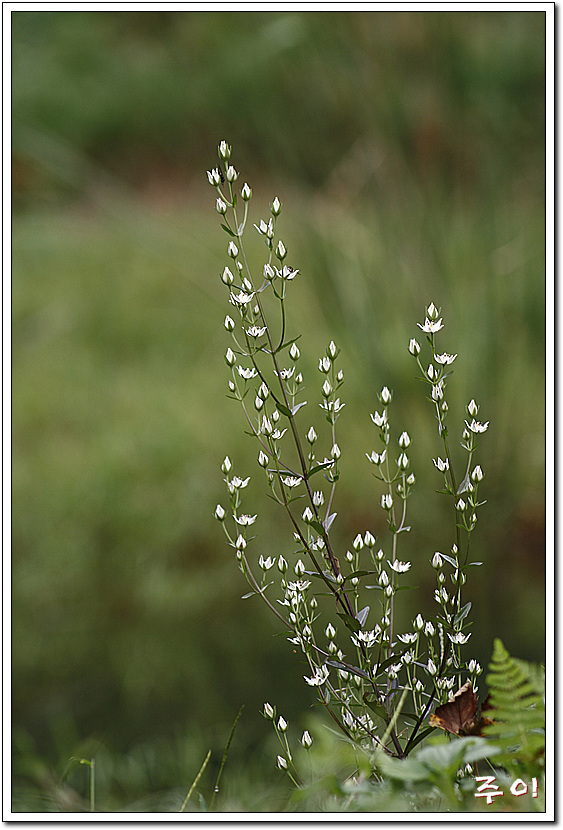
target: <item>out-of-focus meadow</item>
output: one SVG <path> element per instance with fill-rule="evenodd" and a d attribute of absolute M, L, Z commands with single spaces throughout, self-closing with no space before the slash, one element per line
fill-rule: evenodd
<path fill-rule="evenodd" d="M 359 530 L 385 537 L 379 491 L 364 454 L 375 447 L 371 418 L 382 385 L 394 389 L 393 427 L 410 431 L 417 484 L 405 552 L 420 590 L 399 594 L 401 631 L 418 611 L 433 613 L 432 553 L 452 544 L 452 527 L 431 457 L 440 454 L 435 421 L 407 347 L 430 300 L 443 309 L 442 349 L 459 354 L 448 387 L 450 433 L 459 435 L 465 406 L 473 396 L 490 424 L 477 458 L 486 473 L 480 492 L 488 500 L 475 534 L 474 558 L 484 561 L 466 586 L 474 622 L 470 653 L 486 666 L 495 636 L 516 656 L 541 662 L 545 643 L 544 402 L 545 218 L 544 205 L 544 14 L 531 12 L 12 12 L 13 110 L 13 633 L 14 809 L 66 809 L 86 790 L 86 768 L 76 767 L 59 783 L 70 757 L 96 757 L 96 785 L 102 809 L 177 809 L 210 747 L 216 769 L 234 717 L 245 703 L 224 776 L 225 802 L 231 809 L 275 809 L 287 786 L 276 769 L 272 730 L 259 714 L 264 700 L 272 701 L 291 723 L 306 725 L 315 694 L 303 682 L 304 667 L 257 598 L 240 601 L 247 588 L 212 512 L 225 498 L 220 463 L 227 452 L 241 475 L 252 475 L 245 507 L 257 515 L 255 552 L 292 557 L 292 535 L 262 489 L 254 442 L 244 434 L 243 413 L 226 396 L 226 295 L 218 276 L 228 260 L 205 170 L 215 165 L 218 141 L 229 140 L 241 179 L 253 186 L 252 222 L 265 217 L 275 194 L 285 205 L 279 227 L 294 267 L 292 332 L 310 363 L 305 381 L 313 401 L 319 381 L 316 363 L 331 338 L 341 347 L 345 381 L 340 429 L 342 479 L 337 494 L 339 541 L 344 552 Z M 263 255 L 258 239 L 248 244 L 258 266 Z"/>

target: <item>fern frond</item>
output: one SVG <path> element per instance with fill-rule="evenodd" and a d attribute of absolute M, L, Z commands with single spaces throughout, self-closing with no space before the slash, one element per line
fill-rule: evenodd
<path fill-rule="evenodd" d="M 494 722 L 484 728 L 484 734 L 493 739 L 503 752 L 502 756 L 497 756 L 494 761 L 509 766 L 516 764 L 543 766 L 545 749 L 545 677 L 541 669 L 525 662 L 511 657 L 500 639 L 495 639 L 490 673 L 486 678 L 490 691 L 490 708 L 486 713 Z"/>

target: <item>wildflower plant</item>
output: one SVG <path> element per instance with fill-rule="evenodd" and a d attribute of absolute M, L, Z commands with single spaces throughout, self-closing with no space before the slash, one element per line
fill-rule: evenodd
<path fill-rule="evenodd" d="M 221 464 L 229 501 L 228 509 L 218 504 L 214 515 L 220 521 L 239 567 L 251 589 L 246 596 L 259 595 L 287 630 L 290 643 L 302 651 L 307 667 L 304 678 L 346 738 L 361 750 L 403 758 L 432 731 L 427 718 L 469 679 L 475 690 L 481 666 L 465 656 L 465 647 L 471 636 L 469 618 L 471 603 L 462 597 L 469 569 L 482 563 L 470 561 L 470 544 L 482 503 L 478 497 L 484 471 L 475 461 L 479 437 L 489 424 L 478 420 L 479 406 L 471 399 L 458 435 L 467 460 L 460 474 L 454 467 L 448 423 L 447 383 L 457 356 L 437 347 L 444 324 L 439 308 L 430 302 L 418 327 L 425 336 L 423 346 L 413 337 L 408 345 L 436 416 L 439 450 L 432 462 L 442 482 L 439 492 L 451 501 L 452 543 L 448 553 L 429 551 L 428 560 L 436 574 L 436 614 L 428 618 L 417 613 L 408 632 L 397 631 L 396 601 L 411 568 L 406 545 L 408 503 L 417 482 L 409 458 L 411 435 L 404 429 L 395 429 L 392 413 L 393 393 L 385 386 L 379 391 L 377 408 L 370 416 L 375 429 L 375 448 L 365 453 L 380 487 L 376 503 L 385 516 L 389 533 L 379 541 L 369 529 L 359 531 L 346 550 L 336 550 L 331 533 L 337 515 L 334 511 L 335 492 L 342 472 L 337 426 L 344 406 L 338 347 L 332 339 L 319 359 L 316 401 L 305 400 L 300 337 L 290 330 L 288 301 L 293 283 L 301 277 L 299 269 L 288 264 L 288 248 L 277 232 L 282 205 L 277 197 L 270 203 L 268 216 L 250 224 L 248 211 L 253 192 L 246 182 L 241 188 L 228 143 L 222 141 L 218 148 L 219 165 L 206 174 L 216 193 L 216 206 L 227 240 L 225 265 L 221 275 L 229 307 L 223 324 L 231 339 L 224 356 L 229 371 L 228 396 L 239 403 L 256 446 L 257 465 L 272 498 L 286 514 L 295 549 L 290 562 L 270 545 L 266 556 L 255 542 L 254 531 L 258 516 L 242 507 L 249 476 L 234 470 L 228 455 Z M 273 723 L 282 748 L 276 764 L 299 782 L 288 740 L 288 724 L 269 703 L 264 705 L 264 716 Z M 257 269 L 247 259 L 244 238 L 248 230 L 259 234 L 264 244 L 264 256 Z M 322 434 L 313 413 L 320 409 L 325 421 Z M 307 731 L 300 742 L 308 750 L 313 740 Z M 333 603 L 319 603 L 320 595 L 330 595 Z"/>

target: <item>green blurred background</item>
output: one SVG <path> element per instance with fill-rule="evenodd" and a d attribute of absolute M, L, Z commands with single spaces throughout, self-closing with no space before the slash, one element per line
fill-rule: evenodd
<path fill-rule="evenodd" d="M 274 809 L 280 788 L 270 727 L 259 714 L 268 699 L 298 728 L 305 724 L 315 695 L 302 681 L 303 666 L 258 600 L 240 601 L 246 587 L 212 512 L 225 498 L 219 464 L 228 452 L 240 474 L 253 475 L 246 508 L 259 514 L 255 553 L 291 555 L 291 538 L 284 521 L 262 491 L 255 446 L 244 434 L 243 414 L 226 396 L 226 296 L 219 277 L 227 258 L 205 170 L 215 165 L 219 139 L 233 144 L 235 165 L 254 190 L 252 221 L 265 217 L 274 194 L 285 204 L 279 228 L 301 277 L 293 283 L 294 334 L 307 331 L 309 395 L 318 384 L 316 360 L 333 337 L 342 349 L 345 409 L 340 420 L 343 476 L 337 499 L 337 540 L 344 551 L 359 530 L 384 535 L 377 485 L 363 453 L 376 447 L 370 416 L 384 383 L 394 390 L 392 417 L 397 433 L 408 428 L 418 483 L 411 510 L 413 531 L 404 544 L 420 591 L 403 592 L 399 630 L 419 611 L 433 613 L 431 554 L 451 545 L 451 520 L 435 490 L 440 485 L 429 458 L 439 453 L 435 422 L 406 347 L 430 300 L 441 306 L 446 326 L 439 343 L 459 356 L 449 385 L 450 431 L 458 435 L 464 406 L 474 396 L 491 427 L 480 443 L 485 499 L 472 551 L 485 565 L 472 573 L 465 595 L 474 602 L 471 653 L 485 666 L 497 635 L 513 655 L 540 662 L 545 644 L 544 400 L 545 314 L 545 15 L 540 12 L 266 12 L 12 11 L 13 179 L 13 692 L 15 809 L 67 809 L 86 793 L 86 768 L 61 776 L 70 757 L 97 757 L 97 786 L 102 809 L 176 809 L 210 747 L 215 770 L 236 712 L 245 704 L 225 776 L 225 804 L 234 809 Z M 249 242 L 259 266 L 262 248 Z"/>

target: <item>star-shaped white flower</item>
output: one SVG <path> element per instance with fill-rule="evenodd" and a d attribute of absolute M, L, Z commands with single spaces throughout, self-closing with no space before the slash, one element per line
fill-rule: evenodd
<path fill-rule="evenodd" d="M 424 324 L 416 323 L 425 333 L 435 333 L 439 331 L 443 328 L 443 323 L 441 318 L 435 321 L 433 321 L 426 317 Z"/>

